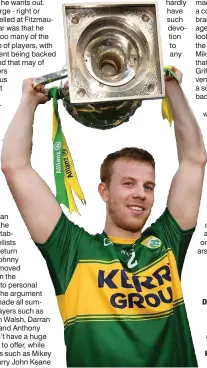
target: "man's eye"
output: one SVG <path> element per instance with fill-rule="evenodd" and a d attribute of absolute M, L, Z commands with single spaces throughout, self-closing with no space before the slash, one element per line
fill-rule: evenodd
<path fill-rule="evenodd" d="M 152 191 L 153 189 L 153 187 L 148 185 L 145 185 L 144 188 L 146 191 Z"/>
<path fill-rule="evenodd" d="M 133 183 L 131 182 L 124 182 L 124 185 L 127 186 L 133 186 Z"/>

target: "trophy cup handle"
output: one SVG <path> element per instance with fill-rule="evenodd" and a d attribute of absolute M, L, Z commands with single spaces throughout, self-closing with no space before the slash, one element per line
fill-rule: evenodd
<path fill-rule="evenodd" d="M 33 84 L 34 89 L 38 84 L 42 84 L 45 85 L 52 82 L 62 79 L 66 78 L 68 74 L 67 71 L 67 69 L 62 69 L 62 70 L 48 74 L 45 75 L 34 79 Z"/>

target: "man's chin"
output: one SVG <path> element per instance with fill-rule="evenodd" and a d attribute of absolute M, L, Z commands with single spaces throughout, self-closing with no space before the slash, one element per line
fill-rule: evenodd
<path fill-rule="evenodd" d="M 119 225 L 123 230 L 133 233 L 136 233 L 142 231 L 143 228 L 148 218 L 148 217 L 141 221 L 138 221 L 126 222 Z"/>
<path fill-rule="evenodd" d="M 125 223 L 125 230 L 129 231 L 133 233 L 135 233 L 141 231 L 142 231 L 143 228 L 146 222 L 147 221 L 150 214 L 150 212 L 148 215 L 143 218 L 139 218 L 141 217 L 135 219 L 133 218 L 132 220 Z"/>
<path fill-rule="evenodd" d="M 149 217 L 151 211 L 147 211 L 140 216 L 137 216 L 129 215 L 129 213 L 122 213 L 122 216 L 116 216 L 116 214 L 112 211 L 111 210 L 110 216 L 112 221 L 116 226 L 117 227 L 125 231 L 133 233 L 137 233 L 141 232 L 145 224 Z"/>

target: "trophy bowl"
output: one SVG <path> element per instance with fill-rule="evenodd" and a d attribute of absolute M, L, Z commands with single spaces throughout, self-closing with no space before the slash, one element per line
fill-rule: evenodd
<path fill-rule="evenodd" d="M 66 58 L 66 66 L 61 71 L 37 78 L 34 82 L 34 86 L 40 83 L 44 84 L 67 77 L 68 83 L 61 83 L 59 94 L 68 113 L 77 121 L 86 126 L 101 129 L 107 129 L 115 127 L 129 120 L 144 99 L 164 98 L 165 94 L 164 81 L 164 71 L 162 62 L 161 43 L 159 33 L 157 4 L 154 0 L 150 2 L 108 3 L 75 4 L 63 4 L 63 14 Z"/>
<path fill-rule="evenodd" d="M 127 2 L 127 4 L 119 3 L 67 4 L 63 5 L 64 30 L 67 66 L 70 89 L 70 101 L 75 104 L 84 103 L 131 100 L 138 100 L 158 98 L 164 97 L 164 77 L 161 53 L 161 46 L 158 23 L 158 11 L 156 2 L 143 2 L 135 3 Z"/>

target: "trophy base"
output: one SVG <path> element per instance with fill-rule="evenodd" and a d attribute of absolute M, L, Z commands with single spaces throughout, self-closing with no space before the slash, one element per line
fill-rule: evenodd
<path fill-rule="evenodd" d="M 74 104 L 78 104 L 96 102 L 151 99 L 164 97 L 164 77 L 160 46 L 159 31 L 157 24 L 157 6 L 155 2 L 137 4 L 133 3 L 123 4 L 99 4 L 63 5 L 64 24 L 68 74 L 70 90 L 70 101 Z"/>

